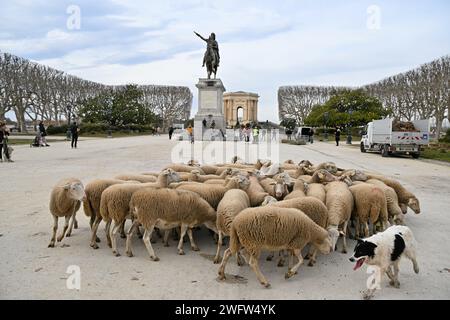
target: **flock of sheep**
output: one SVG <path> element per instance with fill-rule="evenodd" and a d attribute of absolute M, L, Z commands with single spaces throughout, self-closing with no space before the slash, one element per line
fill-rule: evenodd
<path fill-rule="evenodd" d="M 50 211 L 54 218 L 53 236 L 48 247 L 54 247 L 55 243 L 59 217 L 65 217 L 64 230 L 57 240 L 61 241 L 65 235 L 70 236 L 73 228 L 77 228 L 76 213 L 83 204 L 85 214 L 90 218 L 91 234 L 90 247 L 98 249 L 97 230 L 101 221 L 105 221 L 107 243 L 114 255 L 120 256 L 116 240 L 118 231 L 126 241 L 126 255 L 132 257 L 132 234 L 137 233 L 143 240 L 151 259 L 155 262 L 159 259 L 152 246 L 153 231 L 168 245 L 169 237 L 175 235 L 178 240 L 178 254 L 183 255 L 184 238 L 187 232 L 192 250 L 199 251 L 194 239 L 196 228 L 203 225 L 214 232 L 217 248 L 214 263 L 220 263 L 219 278 L 225 279 L 225 267 L 231 255 L 236 255 L 238 266 L 243 264 L 243 258 L 253 269 L 262 285 L 269 287 L 269 283 L 259 269 L 258 260 L 261 250 L 267 250 L 271 252 L 266 260 L 273 260 L 276 251 L 279 257 L 278 266 L 283 266 L 287 258 L 290 262 L 285 278 L 291 278 L 306 258 L 313 267 L 318 252 L 327 254 L 335 250 L 338 239 L 342 236 L 342 252 L 347 253 L 346 239 L 367 237 L 394 224 L 403 224 L 408 207 L 417 214 L 421 212 L 418 199 L 397 181 L 383 176 L 357 170 L 347 170 L 339 168 L 331 161 L 315 165 L 305 159 L 296 165 L 291 159 L 281 164 L 258 160 L 256 164 L 246 164 L 235 156 L 230 164 L 202 165 L 193 160 L 186 164 L 170 164 L 160 172 L 120 175 L 112 179 L 99 179 L 90 182 L 84 187 L 80 180 L 72 178 L 60 181 L 53 189 L 50 202 Z M 225 236 L 230 236 L 229 246 L 221 260 L 221 249 Z M 133 222 L 126 234 L 124 227 L 127 218 Z M 304 258 L 301 251 L 309 244 L 308 252 Z M 298 260 L 292 267 L 295 256 Z"/>

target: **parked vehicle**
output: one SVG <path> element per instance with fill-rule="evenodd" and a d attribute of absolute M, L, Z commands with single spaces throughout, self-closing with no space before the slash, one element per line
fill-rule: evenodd
<path fill-rule="evenodd" d="M 313 129 L 310 127 L 296 127 L 294 130 L 293 136 L 294 140 L 300 140 L 309 141 L 309 137 L 310 131 Z"/>
<path fill-rule="evenodd" d="M 400 131 L 395 131 L 395 127 L 393 130 L 393 124 L 394 118 L 387 118 L 380 120 L 375 120 L 369 123 L 368 124 L 364 133 L 363 134 L 360 145 L 361 152 L 372 151 L 381 152 L 382 157 L 386 157 L 392 154 L 409 154 L 414 158 L 418 158 L 422 147 L 429 144 L 430 119 L 410 121 L 412 122 L 414 128 Z"/>

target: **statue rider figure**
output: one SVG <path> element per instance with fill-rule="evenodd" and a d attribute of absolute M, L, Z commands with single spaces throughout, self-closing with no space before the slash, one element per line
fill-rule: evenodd
<path fill-rule="evenodd" d="M 194 32 L 195 34 L 207 43 L 207 49 L 204 55 L 203 63 L 202 67 L 204 67 L 207 61 L 207 58 L 209 50 L 212 50 L 214 59 L 214 61 L 212 61 L 212 65 L 216 65 L 218 68 L 220 60 L 220 59 L 218 43 L 216 39 L 215 33 L 211 33 L 210 38 L 206 39 L 196 32 Z"/>

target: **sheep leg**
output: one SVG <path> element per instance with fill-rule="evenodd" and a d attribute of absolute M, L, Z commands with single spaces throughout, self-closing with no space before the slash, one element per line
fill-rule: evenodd
<path fill-rule="evenodd" d="M 272 252 L 267 256 L 266 261 L 272 261 L 274 257 L 275 253 L 274 251 L 270 251 Z"/>
<path fill-rule="evenodd" d="M 284 250 L 280 250 L 279 253 L 279 259 L 277 265 L 279 267 L 283 267 L 285 262 L 285 252 Z"/>
<path fill-rule="evenodd" d="M 298 261 L 298 263 L 291 268 L 285 275 L 285 277 L 286 279 L 290 278 L 296 274 L 299 267 L 300 267 L 303 262 L 303 258 L 301 254 L 301 249 L 294 249 L 292 253 L 297 257 Z"/>
<path fill-rule="evenodd" d="M 112 244 L 112 249 L 113 255 L 117 256 L 116 257 L 120 256 L 120 254 L 117 249 L 117 233 L 120 227 L 120 230 L 123 226 L 123 223 L 119 223 L 115 222 L 114 221 L 113 228 L 110 229 L 110 236 Z"/>
<path fill-rule="evenodd" d="M 363 225 L 364 225 L 364 235 L 365 237 L 369 237 L 370 233 L 369 235 L 369 228 L 367 220 Z M 375 225 L 374 226 L 375 228 Z"/>
<path fill-rule="evenodd" d="M 96 220 L 96 217 L 93 213 L 90 218 L 90 222 L 89 222 L 91 230 L 92 231 L 94 224 Z M 97 242 L 101 242 L 101 241 L 97 236 L 95 240 Z"/>
<path fill-rule="evenodd" d="M 74 222 L 74 229 L 78 229 L 78 220 L 77 222 L 76 217 L 74 214 L 73 218 Z"/>
<path fill-rule="evenodd" d="M 91 229 L 92 229 L 92 233 L 90 246 L 94 249 L 98 249 L 98 247 L 96 239 L 98 238 L 96 234 L 98 229 L 98 227 L 102 219 L 102 217 L 98 215 L 98 216 L 95 217 L 95 221 Z"/>
<path fill-rule="evenodd" d="M 124 220 L 120 226 L 120 236 L 122 239 L 126 238 L 125 227 L 126 220 Z"/>
<path fill-rule="evenodd" d="M 200 250 L 196 243 L 195 242 L 193 235 L 193 231 L 192 228 L 188 228 L 187 233 L 190 241 L 191 247 L 192 250 L 195 251 L 200 251 Z"/>
<path fill-rule="evenodd" d="M 111 249 L 112 247 L 112 246 L 110 234 L 111 220 L 108 220 L 106 223 L 105 230 L 107 240 L 107 244 Z"/>
<path fill-rule="evenodd" d="M 243 266 L 245 264 L 245 260 L 244 256 L 241 255 L 239 250 L 236 254 L 237 265 L 239 266 Z"/>
<path fill-rule="evenodd" d="M 183 249 L 184 241 L 184 237 L 187 231 L 188 227 L 187 225 L 183 224 L 181 226 L 181 232 L 179 242 L 177 249 L 178 249 L 178 254 L 180 255 L 184 255 L 185 253 Z"/>
<path fill-rule="evenodd" d="M 143 236 L 140 230 L 139 225 L 139 223 L 136 228 L 138 237 L 139 237 L 141 240 Z M 133 224 L 136 218 L 132 215 L 131 220 Z"/>
<path fill-rule="evenodd" d="M 356 220 L 355 223 L 355 239 L 360 239 L 360 225 L 359 218 L 357 217 L 354 219 Z"/>
<path fill-rule="evenodd" d="M 74 209 L 74 212 L 72 214 L 71 219 L 72 217 L 70 224 L 70 226 L 66 234 L 66 237 L 70 237 L 72 232 L 73 226 L 74 228 L 74 223 L 76 220 L 76 209 Z"/>
<path fill-rule="evenodd" d="M 232 253 L 230 248 L 229 248 L 225 250 L 223 260 L 222 258 L 222 262 L 219 268 L 218 275 L 219 273 L 219 280 L 224 280 L 225 278 L 225 267 Z"/>
<path fill-rule="evenodd" d="M 343 239 L 343 246 L 342 253 L 346 254 L 347 252 L 347 247 L 345 231 L 346 231 L 348 223 L 348 221 L 344 222 L 342 229 L 344 232 L 343 237 L 342 235 Z"/>
<path fill-rule="evenodd" d="M 134 232 L 139 225 L 139 221 L 135 220 L 129 230 L 127 234 L 126 247 L 126 254 L 128 257 L 132 257 L 133 256 L 131 246 L 131 237 L 133 236 Z"/>
<path fill-rule="evenodd" d="M 57 241 L 59 242 L 63 239 L 66 232 L 69 226 L 69 223 L 71 216 L 66 216 L 65 219 L 64 230 L 63 228 L 62 234 L 58 237 Z"/>
<path fill-rule="evenodd" d="M 154 228 L 154 224 L 153 223 L 149 229 L 146 228 L 144 233 L 143 240 L 151 259 L 154 261 L 159 261 L 159 258 L 156 256 L 151 244 L 150 239 L 152 233 Z"/>
<path fill-rule="evenodd" d="M 220 261 L 220 252 L 223 241 L 223 236 L 221 231 L 218 231 L 218 238 L 217 249 L 216 254 L 214 260 L 214 264 L 218 264 Z"/>
<path fill-rule="evenodd" d="M 163 242 L 165 247 L 169 247 L 169 238 L 171 231 L 172 230 L 165 230 Z"/>
<path fill-rule="evenodd" d="M 58 225 L 58 218 L 57 216 L 53 216 L 54 220 L 53 230 L 53 234 L 50 242 L 48 246 L 49 248 L 53 248 L 55 245 L 56 236 Z"/>
<path fill-rule="evenodd" d="M 313 267 L 316 262 L 316 256 L 318 251 L 316 247 L 312 246 L 310 249 L 310 254 L 309 252 L 310 258 L 308 265 L 308 266 Z M 311 252 L 312 250 L 312 254 Z"/>
<path fill-rule="evenodd" d="M 267 288 L 270 288 L 270 284 L 261 272 L 259 268 L 258 260 L 256 256 L 255 258 L 255 254 L 251 254 L 250 257 L 249 263 L 256 275 L 258 279 L 263 286 Z"/>

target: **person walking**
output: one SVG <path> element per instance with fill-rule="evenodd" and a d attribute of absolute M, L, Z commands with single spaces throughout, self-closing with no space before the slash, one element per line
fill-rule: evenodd
<path fill-rule="evenodd" d="M 193 129 L 191 125 L 189 125 L 187 129 L 186 129 L 188 133 L 190 141 L 193 145 L 194 142 Z"/>
<path fill-rule="evenodd" d="M 80 130 L 76 122 L 73 122 L 70 128 L 71 136 L 71 147 L 73 148 L 77 148 L 77 144 L 79 132 Z"/>
<path fill-rule="evenodd" d="M 42 120 L 41 122 L 40 120 L 39 125 L 39 130 L 42 141 L 42 143 L 46 146 L 51 146 L 47 143 L 46 139 L 47 133 L 45 127 Z"/>
<path fill-rule="evenodd" d="M 6 127 L 6 123 L 2 122 L 1 124 L 0 122 L 0 162 L 3 162 L 3 152 L 6 158 L 5 161 L 8 162 L 13 162 L 15 161 L 11 160 L 11 156 L 9 152 L 7 141 L 8 141 L 9 132 L 9 128 Z"/>
<path fill-rule="evenodd" d="M 172 139 L 173 131 L 174 133 L 174 129 L 171 125 L 171 127 L 169 127 L 169 132 L 168 130 L 169 136 L 170 141 Z"/>
<path fill-rule="evenodd" d="M 335 132 L 335 136 L 336 146 L 339 146 L 340 137 L 341 133 L 341 131 L 338 127 Z"/>
<path fill-rule="evenodd" d="M 204 118 L 202 122 L 203 126 L 203 128 L 206 128 L 207 126 L 207 120 Z"/>
<path fill-rule="evenodd" d="M 311 128 L 309 132 L 309 141 L 312 145 L 313 144 L 313 140 L 314 130 Z"/>

